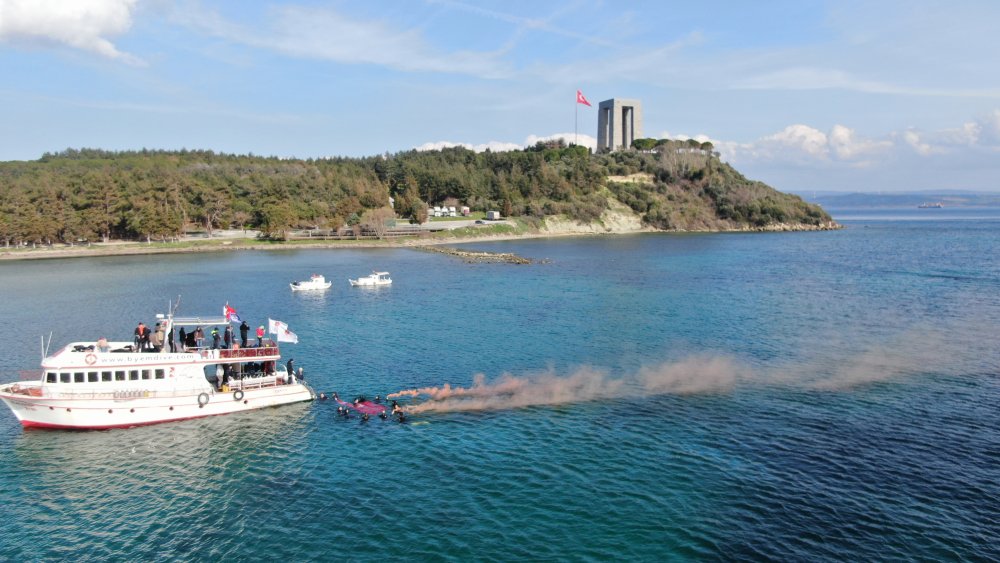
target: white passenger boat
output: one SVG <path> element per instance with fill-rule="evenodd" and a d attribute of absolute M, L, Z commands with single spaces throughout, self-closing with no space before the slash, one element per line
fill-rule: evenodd
<path fill-rule="evenodd" d="M 314 391 L 303 381 L 301 367 L 298 374 L 290 373 L 282 363 L 278 344 L 265 338 L 260 347 L 221 349 L 178 348 L 176 352 L 135 350 L 132 342 L 106 342 L 102 340 L 72 342 L 42 360 L 40 373 L 34 372 L 34 378 L 0 385 L 0 398 L 11 410 L 24 427 L 63 429 L 103 429 L 128 427 L 253 410 L 315 399 Z M 166 334 L 173 328 L 221 326 L 229 322 L 223 317 L 177 318 L 169 315 L 159 320 Z"/>
<path fill-rule="evenodd" d="M 299 281 L 290 283 L 291 291 L 323 290 L 330 288 L 333 282 L 327 281 L 323 275 L 313 274 L 309 280 L 303 281 Z"/>
<path fill-rule="evenodd" d="M 384 286 L 392 284 L 392 280 L 388 272 L 373 272 L 372 274 L 356 279 L 349 279 L 351 286 Z"/>

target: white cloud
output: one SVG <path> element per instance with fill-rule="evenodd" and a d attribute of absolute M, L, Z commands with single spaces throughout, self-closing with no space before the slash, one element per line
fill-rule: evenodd
<path fill-rule="evenodd" d="M 693 139 L 702 143 L 707 142 L 715 142 L 717 141 L 704 134 L 700 134 L 693 136 L 683 133 L 670 133 L 669 131 L 665 131 L 655 138 L 660 139 L 668 139 L 685 141 L 689 139 Z"/>
<path fill-rule="evenodd" d="M 132 24 L 132 11 L 137 0 L 0 0 L 0 40 L 17 44 L 60 44 L 135 65 L 145 64 L 142 60 L 130 54 L 121 51 L 107 38 L 128 32 Z"/>
<path fill-rule="evenodd" d="M 927 156 L 935 152 L 931 145 L 923 141 L 919 133 L 913 130 L 907 130 L 902 133 L 902 138 L 908 146 L 912 147 L 915 152 L 920 155 Z"/>
<path fill-rule="evenodd" d="M 804 164 L 841 163 L 856 167 L 864 167 L 872 164 L 872 159 L 891 150 L 895 144 L 889 139 L 876 140 L 860 137 L 854 130 L 842 125 L 834 125 L 830 132 L 826 133 L 808 125 L 794 124 L 786 127 L 780 131 L 748 143 L 741 143 L 729 141 L 713 141 L 723 158 L 734 163 L 759 162 L 780 162 Z"/>
<path fill-rule="evenodd" d="M 904 143 L 919 155 L 926 156 L 973 152 L 984 152 L 990 154 L 1000 152 L 1000 110 L 995 110 L 957 127 L 935 131 L 923 131 L 912 128 L 895 135 L 902 139 Z"/>
<path fill-rule="evenodd" d="M 1000 146 L 1000 108 L 982 117 L 978 121 L 980 127 L 979 131 L 980 135 L 979 141 L 989 144 L 995 148 Z"/>
<path fill-rule="evenodd" d="M 461 147 L 478 152 L 482 152 L 489 150 L 492 152 L 504 152 L 518 150 L 522 150 L 525 146 L 514 143 L 495 141 L 491 141 L 479 144 L 461 143 L 446 141 L 439 141 L 425 143 L 414 148 L 418 151 L 432 151 L 455 147 Z"/>
<path fill-rule="evenodd" d="M 503 61 L 503 51 L 459 51 L 443 52 L 432 47 L 419 29 L 398 29 L 380 21 L 353 19 L 332 9 L 291 6 L 286 6 L 273 9 L 267 28 L 246 28 L 216 13 L 191 9 L 174 11 L 174 20 L 184 25 L 238 44 L 279 52 L 289 56 L 326 60 L 349 64 L 370 64 L 408 72 L 435 72 L 470 75 L 485 78 L 500 78 L 509 75 L 508 65 Z"/>
<path fill-rule="evenodd" d="M 828 140 L 826 134 L 814 128 L 800 124 L 794 124 L 777 133 L 764 137 L 761 141 L 761 145 L 781 151 L 794 151 L 801 152 L 814 157 L 825 157 L 828 153 L 827 148 Z"/>
<path fill-rule="evenodd" d="M 539 142 L 552 141 L 561 138 L 569 144 L 573 143 L 574 137 L 578 138 L 578 145 L 589 147 L 592 151 L 596 149 L 596 138 L 586 135 L 577 135 L 570 133 L 560 133 L 546 136 L 529 135 L 522 144 L 507 142 L 495 141 L 479 144 L 463 143 L 447 141 L 428 142 L 414 148 L 418 151 L 430 151 L 459 146 L 478 152 L 482 152 L 488 149 L 492 152 L 502 152 L 522 150 Z"/>
<path fill-rule="evenodd" d="M 828 137 L 829 146 L 839 160 L 849 160 L 869 157 L 873 155 L 890 149 L 893 145 L 892 141 L 884 140 L 880 141 L 859 138 L 853 130 L 841 125 L 835 125 Z"/>
<path fill-rule="evenodd" d="M 793 68 L 782 69 L 753 76 L 737 81 L 733 86 L 738 89 L 795 90 L 807 90 L 835 88 L 879 93 L 883 93 L 891 90 L 890 86 L 876 82 L 859 79 L 846 72 L 834 69 L 797 67 Z"/>
<path fill-rule="evenodd" d="M 554 141 L 559 139 L 563 139 L 567 145 L 572 144 L 577 144 L 588 147 L 592 150 L 596 150 L 597 144 L 596 138 L 585 134 L 565 133 L 558 133 L 546 136 L 529 135 L 525 141 L 525 146 L 532 146 L 540 142 Z"/>

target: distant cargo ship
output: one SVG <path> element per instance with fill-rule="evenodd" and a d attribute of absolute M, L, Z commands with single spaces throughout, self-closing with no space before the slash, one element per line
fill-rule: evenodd
<path fill-rule="evenodd" d="M 917 207 L 922 209 L 931 208 L 943 208 L 944 206 L 942 202 L 934 202 L 932 203 L 923 203 L 917 206 Z"/>

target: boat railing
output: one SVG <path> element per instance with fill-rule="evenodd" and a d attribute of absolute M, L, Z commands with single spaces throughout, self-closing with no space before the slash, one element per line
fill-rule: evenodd
<path fill-rule="evenodd" d="M 241 379 L 230 380 L 228 383 L 230 390 L 247 390 L 274 387 L 285 384 L 285 375 L 273 374 L 260 377 L 245 377 Z"/>
<path fill-rule="evenodd" d="M 265 342 L 264 347 L 256 348 L 245 348 L 223 349 L 219 350 L 219 359 L 234 359 L 253 358 L 281 356 L 277 345 Z"/>

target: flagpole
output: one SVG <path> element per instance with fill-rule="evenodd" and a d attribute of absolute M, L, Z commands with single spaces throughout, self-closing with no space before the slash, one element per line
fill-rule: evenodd
<path fill-rule="evenodd" d="M 574 130 L 574 145 L 578 145 L 578 109 L 579 103 L 577 100 L 574 104 L 575 109 Z"/>

